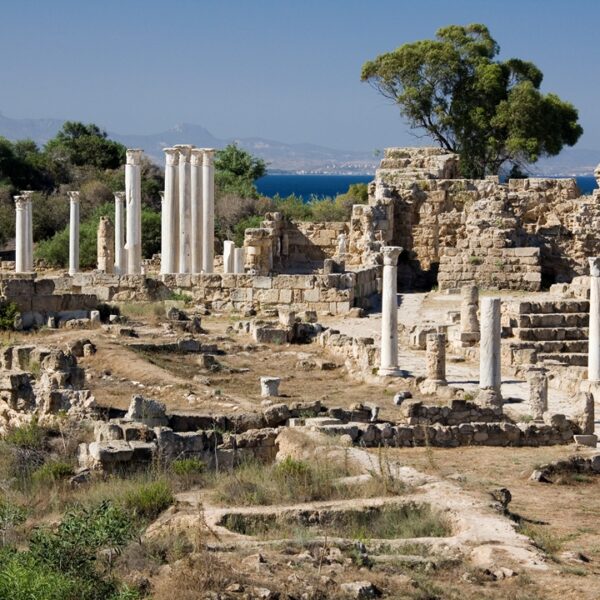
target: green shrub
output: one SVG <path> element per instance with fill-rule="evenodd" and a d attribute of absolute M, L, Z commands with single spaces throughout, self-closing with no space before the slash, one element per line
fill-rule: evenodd
<path fill-rule="evenodd" d="M 174 473 L 179 476 L 188 476 L 197 475 L 203 473 L 205 469 L 204 461 L 194 458 L 177 459 L 171 463 L 171 468 Z"/>
<path fill-rule="evenodd" d="M 126 493 L 124 499 L 124 506 L 129 511 L 137 518 L 144 520 L 153 520 L 174 502 L 174 497 L 170 487 L 166 481 L 158 481 L 143 483 L 134 489 Z"/>
<path fill-rule="evenodd" d="M 252 215 L 242 219 L 235 225 L 233 229 L 234 233 L 233 240 L 237 247 L 242 247 L 244 242 L 245 230 L 252 228 L 259 228 L 264 220 L 264 217 L 259 215 Z"/>
<path fill-rule="evenodd" d="M 0 533 L 2 540 L 2 546 L 6 546 L 9 533 L 16 527 L 24 522 L 26 518 L 26 511 L 21 507 L 11 503 L 4 499 L 0 500 Z"/>
<path fill-rule="evenodd" d="M 50 462 L 46 463 L 37 469 L 32 473 L 32 479 L 38 483 L 52 483 L 64 479 L 73 475 L 73 469 L 70 464 L 58 461 L 56 462 Z"/>
<path fill-rule="evenodd" d="M 11 430 L 5 435 L 5 442 L 11 445 L 21 448 L 36 450 L 42 449 L 45 445 L 46 439 L 46 430 L 39 426 L 38 422 L 34 419 L 30 423 Z"/>
<path fill-rule="evenodd" d="M 19 312 L 18 307 L 14 302 L 10 302 L 5 300 L 0 300 L 0 330 L 12 330 L 14 327 L 14 321 Z"/>
<path fill-rule="evenodd" d="M 285 480 L 296 479 L 294 480 L 303 479 L 308 479 L 311 475 L 311 468 L 310 464 L 304 461 L 298 460 L 288 456 L 274 467 L 274 474 L 279 479 Z"/>

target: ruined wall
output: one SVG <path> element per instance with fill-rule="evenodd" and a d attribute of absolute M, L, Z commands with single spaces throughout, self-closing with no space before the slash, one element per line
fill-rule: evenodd
<path fill-rule="evenodd" d="M 319 263 L 328 258 L 333 258 L 337 253 L 339 236 L 343 233 L 347 235 L 349 227 L 347 223 L 343 222 L 295 222 L 286 224 L 283 233 L 284 238 L 283 251 L 285 261 L 284 265 L 287 267 L 307 261 Z"/>
<path fill-rule="evenodd" d="M 495 176 L 480 180 L 457 179 L 457 157 L 437 149 L 418 148 L 387 149 L 370 190 L 369 208 L 354 207 L 350 244 L 361 261 L 369 253 L 363 240 L 369 238 L 371 243 L 397 245 L 405 249 L 399 260 L 399 284 L 405 288 L 429 287 L 438 283 L 440 287 L 456 287 L 456 283 L 474 283 L 486 287 L 537 290 L 544 284 L 566 281 L 587 272 L 586 257 L 600 253 L 600 239 L 594 233 L 600 223 L 600 192 L 596 191 L 593 196 L 581 196 L 574 179 L 536 179 L 512 180 L 502 185 Z"/>

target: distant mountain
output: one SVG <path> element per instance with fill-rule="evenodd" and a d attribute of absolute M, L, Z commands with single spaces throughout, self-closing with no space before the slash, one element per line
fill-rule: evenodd
<path fill-rule="evenodd" d="M 138 135 L 109 132 L 110 137 L 131 148 L 142 148 L 149 157 L 159 164 L 164 162 L 163 148 L 177 144 L 188 143 L 201 147 L 221 148 L 233 142 L 266 161 L 270 171 L 280 171 L 304 173 L 372 174 L 381 160 L 369 152 L 339 150 L 307 143 L 292 144 L 256 137 L 233 139 L 217 138 L 203 126 L 184 123 L 161 133 Z M 540 160 L 530 168 L 532 175 L 545 176 L 578 176 L 591 174 L 600 162 L 600 150 L 567 148 L 559 156 Z M 0 114 L 0 135 L 12 140 L 30 138 L 41 146 L 54 136 L 63 125 L 64 119 L 13 119 Z"/>
<path fill-rule="evenodd" d="M 216 137 L 204 127 L 197 125 L 184 123 L 161 133 L 139 135 L 108 132 L 110 138 L 118 141 L 131 148 L 142 148 L 149 157 L 159 164 L 164 162 L 163 148 L 177 144 L 189 143 L 199 147 L 207 147 L 222 148 L 228 144 L 234 142 L 267 162 L 270 171 L 308 172 L 319 173 L 373 173 L 380 160 L 368 152 L 338 150 L 311 144 L 290 144 L 256 137 L 233 139 L 221 139 Z M 28 138 L 42 145 L 55 135 L 65 122 L 57 119 L 13 119 L 0 114 L 0 135 L 12 140 Z"/>

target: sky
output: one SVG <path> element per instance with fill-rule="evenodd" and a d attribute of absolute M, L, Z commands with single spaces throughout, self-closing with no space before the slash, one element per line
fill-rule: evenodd
<path fill-rule="evenodd" d="M 585 132 L 577 147 L 600 149 L 600 2 L 593 0 L 289 0 L 0 0 L 0 112 L 11 118 L 58 118 L 94 122 L 110 131 L 126 134 L 158 133 L 183 122 L 202 125 L 219 138 L 261 137 L 291 143 L 307 142 L 341 149 L 370 150 L 391 146 L 422 145 L 402 120 L 396 107 L 359 79 L 362 63 L 408 42 L 433 37 L 437 28 L 451 24 L 485 23 L 501 47 L 500 58 L 518 57 L 535 62 L 545 75 L 541 90 L 555 93 L 577 106 Z"/>

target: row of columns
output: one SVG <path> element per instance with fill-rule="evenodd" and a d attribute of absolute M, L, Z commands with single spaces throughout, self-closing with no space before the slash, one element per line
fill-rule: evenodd
<path fill-rule="evenodd" d="M 212 273 L 214 268 L 214 149 L 206 148 L 196 148 L 190 145 L 178 145 L 171 148 L 165 148 L 165 188 L 162 200 L 162 208 L 161 273 Z"/>

